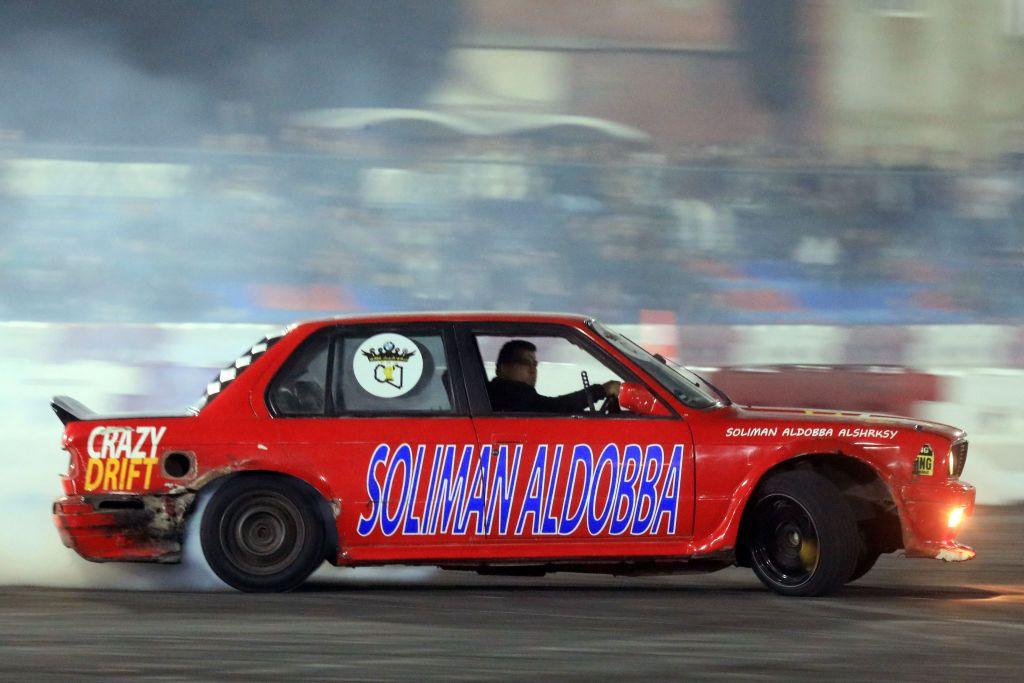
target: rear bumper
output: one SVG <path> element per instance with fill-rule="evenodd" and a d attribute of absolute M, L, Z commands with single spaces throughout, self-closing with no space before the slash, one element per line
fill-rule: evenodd
<path fill-rule="evenodd" d="M 74 550 L 85 559 L 96 562 L 151 562 L 172 563 L 180 561 L 185 515 L 194 497 L 190 494 L 176 496 L 162 495 L 103 494 L 99 495 L 71 495 L 60 498 L 53 505 L 53 519 L 64 545 Z"/>
<path fill-rule="evenodd" d="M 955 480 L 939 483 L 915 482 L 900 487 L 900 507 L 904 546 L 908 557 L 920 557 L 940 559 L 948 561 L 965 561 L 975 557 L 975 551 L 968 546 L 956 542 L 955 538 L 964 524 L 949 526 L 950 514 L 957 509 L 962 509 L 964 521 L 970 516 L 974 508 L 976 492 L 974 486 Z"/>

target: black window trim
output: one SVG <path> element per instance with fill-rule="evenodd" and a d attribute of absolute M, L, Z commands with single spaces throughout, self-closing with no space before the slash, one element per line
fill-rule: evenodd
<path fill-rule="evenodd" d="M 582 349 L 594 356 L 625 380 L 641 384 L 655 395 L 647 378 L 639 375 L 595 342 L 588 334 L 573 326 L 557 323 L 547 323 L 504 321 L 456 322 L 455 331 L 460 357 L 464 387 L 472 416 L 507 419 L 526 418 L 570 419 L 657 420 L 681 420 L 680 416 L 676 409 L 661 398 L 656 399 L 670 411 L 671 415 L 639 415 L 626 412 L 618 414 L 587 413 L 567 415 L 548 413 L 520 412 L 492 412 L 486 387 L 487 381 L 484 363 L 474 336 L 545 337 L 560 337 L 577 341 Z"/>
<path fill-rule="evenodd" d="M 265 408 L 273 419 L 395 418 L 457 418 L 470 416 L 469 403 L 462 377 L 461 365 L 453 323 L 447 322 L 390 322 L 378 324 L 370 323 L 330 325 L 316 330 L 300 343 L 278 367 L 266 384 L 263 398 Z M 340 336 L 371 335 L 392 332 L 410 336 L 429 334 L 440 336 L 444 347 L 452 394 L 453 404 L 451 411 L 336 411 L 333 394 L 336 342 Z M 285 415 L 278 412 L 271 401 L 270 392 L 278 376 L 285 368 L 290 360 L 310 345 L 317 343 L 325 336 L 329 337 L 328 344 L 327 381 L 323 414 Z"/>

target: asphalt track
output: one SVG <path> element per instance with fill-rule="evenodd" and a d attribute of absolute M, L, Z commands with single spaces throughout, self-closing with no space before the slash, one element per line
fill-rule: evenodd
<path fill-rule="evenodd" d="M 344 571 L 333 571 L 290 595 L 263 595 L 64 590 L 23 587 L 0 588 L 0 680 L 145 678 L 151 680 L 214 679 L 409 680 L 592 679 L 825 678 L 848 680 L 1019 680 L 1024 669 L 1024 507 L 980 509 L 960 538 L 979 549 L 978 559 L 959 565 L 886 556 L 870 574 L 832 598 L 786 599 L 765 591 L 748 570 L 732 569 L 714 574 L 633 579 L 562 575 L 540 578 L 499 578 L 447 572 L 371 582 L 349 580 Z"/>

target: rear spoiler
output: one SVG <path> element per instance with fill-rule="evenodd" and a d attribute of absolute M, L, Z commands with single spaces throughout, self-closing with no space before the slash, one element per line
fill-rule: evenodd
<path fill-rule="evenodd" d="M 68 396 L 55 396 L 51 401 L 50 406 L 64 425 L 77 421 L 86 421 L 112 419 L 138 419 L 142 418 L 153 419 L 186 417 L 195 414 L 182 411 L 162 411 L 124 412 L 97 414 L 78 401 Z"/>
<path fill-rule="evenodd" d="M 88 420 L 96 418 L 96 414 L 79 401 L 67 396 L 54 396 L 50 405 L 64 426 L 73 421 Z"/>

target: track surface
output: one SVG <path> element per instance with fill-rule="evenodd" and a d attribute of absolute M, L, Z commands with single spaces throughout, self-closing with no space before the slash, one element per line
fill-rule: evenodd
<path fill-rule="evenodd" d="M 1020 679 L 1024 664 L 1024 507 L 979 509 L 961 539 L 979 549 L 979 559 L 960 565 L 887 556 L 867 576 L 830 599 L 786 599 L 765 591 L 747 569 L 732 569 L 714 574 L 633 579 L 562 575 L 539 579 L 479 577 L 474 574 L 439 572 L 422 579 L 352 582 L 343 571 L 328 572 L 294 594 L 263 595 L 61 590 L 24 587 L 0 588 L 0 678 L 16 680 L 131 677 L 170 680 L 197 678 L 407 679 L 602 678 L 618 679 L 820 677 L 851 679 Z"/>

